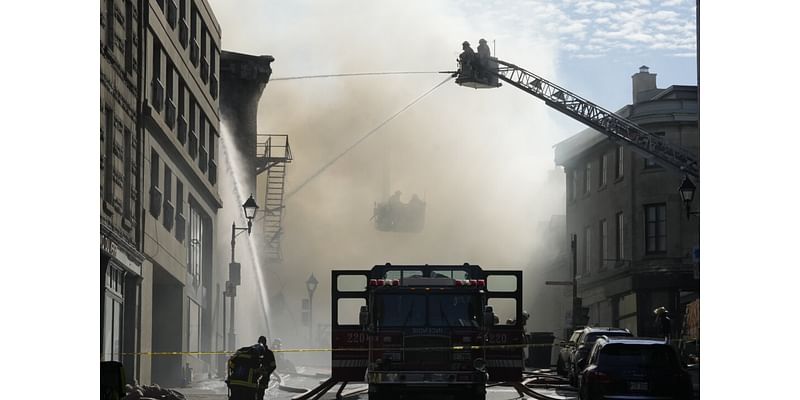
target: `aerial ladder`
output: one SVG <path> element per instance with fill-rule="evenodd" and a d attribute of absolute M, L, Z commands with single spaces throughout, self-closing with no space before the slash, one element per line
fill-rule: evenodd
<path fill-rule="evenodd" d="M 516 65 L 491 57 L 486 60 L 484 65 L 480 65 L 479 58 L 475 57 L 469 66 L 459 60 L 459 69 L 453 75 L 458 85 L 475 88 L 495 88 L 501 86 L 501 80 L 545 101 L 547 105 L 605 135 L 613 141 L 625 143 L 649 158 L 656 158 L 664 165 L 684 174 L 690 175 L 699 179 L 699 161 L 696 156 L 680 146 L 669 143 L 663 138 L 648 132 L 633 122 L 601 107 Z"/>

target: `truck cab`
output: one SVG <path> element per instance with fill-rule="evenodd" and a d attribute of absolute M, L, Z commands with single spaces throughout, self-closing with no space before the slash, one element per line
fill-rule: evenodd
<path fill-rule="evenodd" d="M 413 397 L 418 392 L 436 392 L 456 398 L 484 399 L 486 382 L 503 381 L 520 382 L 523 366 L 524 320 L 521 316 L 521 271 L 485 271 L 476 265 L 440 266 L 386 265 L 374 266 L 370 271 L 333 271 L 333 331 L 332 374 L 337 380 L 367 382 L 371 398 Z M 357 324 L 340 324 L 342 313 L 353 312 L 354 308 L 358 312 Z M 364 287 L 347 282 L 353 279 L 360 281 Z M 343 308 L 349 303 L 350 310 Z"/>

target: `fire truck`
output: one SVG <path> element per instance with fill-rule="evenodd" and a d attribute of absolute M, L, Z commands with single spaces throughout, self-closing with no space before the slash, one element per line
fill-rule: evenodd
<path fill-rule="evenodd" d="M 416 392 L 437 393 L 459 399 L 485 399 L 487 382 L 518 382 L 522 381 L 525 314 L 522 310 L 522 271 L 483 270 L 479 265 L 377 265 L 369 270 L 332 270 L 332 382 L 364 382 L 368 383 L 370 399 L 413 397 Z"/>

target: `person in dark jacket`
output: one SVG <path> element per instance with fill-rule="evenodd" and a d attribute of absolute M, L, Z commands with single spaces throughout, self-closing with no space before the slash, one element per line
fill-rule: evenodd
<path fill-rule="evenodd" d="M 671 319 L 669 315 L 669 311 L 664 307 L 660 307 L 653 310 L 656 317 L 655 324 L 659 334 L 669 343 L 671 339 L 672 326 L 671 325 Z"/>
<path fill-rule="evenodd" d="M 230 390 L 230 400 L 250 400 L 254 399 L 262 400 L 269 383 L 270 377 L 275 370 L 276 366 L 274 354 L 267 346 L 266 337 L 260 336 L 256 344 L 239 349 L 228 362 L 229 369 L 227 383 Z"/>

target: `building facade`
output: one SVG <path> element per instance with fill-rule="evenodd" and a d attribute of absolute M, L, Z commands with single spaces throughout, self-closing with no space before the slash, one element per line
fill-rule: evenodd
<path fill-rule="evenodd" d="M 591 129 L 587 129 L 558 144 L 555 149 L 556 164 L 563 166 L 567 181 L 566 222 L 568 235 L 577 235 L 578 291 L 584 307 L 590 307 L 589 324 L 624 327 L 641 336 L 655 336 L 653 309 L 664 305 L 673 315 L 672 321 L 680 321 L 686 304 L 699 297 L 699 277 L 694 272 L 693 252 L 699 251 L 699 217 L 688 218 L 678 190 L 684 176 L 658 165 L 658 161 L 647 158 Z M 656 88 L 656 74 L 651 74 L 645 65 L 632 78 L 632 102 L 616 113 L 639 124 L 642 128 L 690 151 L 699 159 L 699 112 L 696 86 L 671 86 L 664 89 Z M 673 323 L 676 334 L 680 323 Z"/>
<path fill-rule="evenodd" d="M 126 370 L 133 371 L 138 367 L 136 357 L 123 354 L 138 351 L 138 341 L 141 328 L 139 316 L 141 301 L 142 266 L 144 258 L 141 249 L 142 238 L 140 221 L 141 207 L 141 135 L 137 123 L 140 78 L 138 65 L 140 41 L 139 34 L 139 8 L 137 2 L 118 0 L 107 0 L 100 3 L 100 267 L 100 333 L 101 361 L 123 361 Z"/>
<path fill-rule="evenodd" d="M 219 91 L 220 28 L 207 0 L 148 0 L 142 4 L 142 125 L 143 251 L 146 257 L 142 270 L 141 352 L 175 351 L 194 352 L 220 350 L 222 330 L 218 327 L 222 317 L 215 312 L 220 293 L 218 275 L 213 260 L 217 210 L 222 206 L 217 187 L 217 170 L 220 123 L 218 95 Z M 216 364 L 209 356 L 189 355 L 141 357 L 139 379 L 143 383 L 155 383 L 169 387 L 179 386 L 203 374 L 215 374 Z"/>

